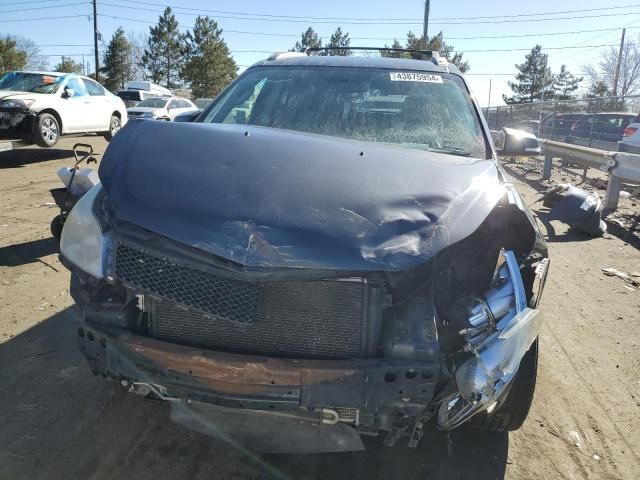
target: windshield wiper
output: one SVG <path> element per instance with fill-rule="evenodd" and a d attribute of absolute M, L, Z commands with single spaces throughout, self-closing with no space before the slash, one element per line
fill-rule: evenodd
<path fill-rule="evenodd" d="M 429 148 L 429 151 L 433 152 L 459 156 L 470 157 L 472 156 L 470 151 L 457 147 L 448 147 L 446 148 Z"/>

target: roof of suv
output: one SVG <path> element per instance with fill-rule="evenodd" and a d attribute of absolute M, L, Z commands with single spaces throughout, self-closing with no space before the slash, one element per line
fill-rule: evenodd
<path fill-rule="evenodd" d="M 335 67 L 378 68 L 394 70 L 408 70 L 445 73 L 462 74 L 454 64 L 450 63 L 446 66 L 437 65 L 429 60 L 421 60 L 387 57 L 370 57 L 348 56 L 329 56 L 311 55 L 309 56 L 299 56 L 270 60 L 265 59 L 255 63 L 252 67 L 266 65 L 289 66 L 312 66 Z"/>

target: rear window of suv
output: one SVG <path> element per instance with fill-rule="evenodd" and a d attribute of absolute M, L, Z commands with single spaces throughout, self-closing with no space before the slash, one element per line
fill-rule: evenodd
<path fill-rule="evenodd" d="M 296 66 L 263 66 L 250 69 L 219 97 L 202 121 L 210 123 L 244 124 L 305 132 L 387 144 L 477 158 L 486 158 L 486 145 L 478 117 L 465 85 L 460 77 L 453 74 L 418 71 L 398 71 L 374 68 Z"/>

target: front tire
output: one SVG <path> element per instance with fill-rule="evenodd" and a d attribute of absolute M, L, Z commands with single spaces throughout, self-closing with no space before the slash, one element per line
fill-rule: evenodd
<path fill-rule="evenodd" d="M 468 426 L 472 428 L 488 431 L 513 431 L 519 429 L 525 421 L 532 403 L 536 384 L 538 356 L 538 339 L 536 338 L 522 360 L 505 401 L 489 414 L 485 412 L 478 413 L 469 421 Z"/>
<path fill-rule="evenodd" d="M 103 136 L 107 141 L 111 141 L 115 135 L 121 128 L 122 124 L 121 125 L 121 120 L 117 115 L 112 115 L 110 119 L 109 126 L 109 131 L 105 132 Z"/>
<path fill-rule="evenodd" d="M 60 240 L 63 227 L 63 220 L 61 215 L 58 215 L 52 219 L 50 226 L 50 229 L 53 237 L 59 240 Z"/>
<path fill-rule="evenodd" d="M 36 118 L 34 131 L 33 134 L 33 140 L 38 146 L 46 148 L 54 146 L 58 142 L 60 135 L 60 126 L 56 117 L 48 113 L 42 113 Z"/>

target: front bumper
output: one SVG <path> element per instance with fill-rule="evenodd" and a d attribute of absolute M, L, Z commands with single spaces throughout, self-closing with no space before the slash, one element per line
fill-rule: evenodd
<path fill-rule="evenodd" d="M 13 110 L 8 110 L 0 111 L 0 139 L 16 138 L 27 139 L 31 138 L 33 130 L 33 123 L 35 118 L 35 114 L 31 112 L 12 109 Z"/>

